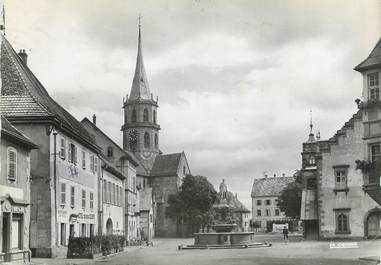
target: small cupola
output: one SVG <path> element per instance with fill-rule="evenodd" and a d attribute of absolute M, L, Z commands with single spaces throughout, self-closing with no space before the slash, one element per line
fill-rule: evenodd
<path fill-rule="evenodd" d="M 18 53 L 18 55 L 21 59 L 26 66 L 27 64 L 27 62 L 28 56 L 25 50 L 26 49 L 20 49 Z"/>

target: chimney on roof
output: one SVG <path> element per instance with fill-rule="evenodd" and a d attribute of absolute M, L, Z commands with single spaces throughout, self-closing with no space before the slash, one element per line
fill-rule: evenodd
<path fill-rule="evenodd" d="M 20 49 L 18 55 L 26 66 L 27 64 L 27 60 L 28 56 L 26 52 L 25 53 L 25 49 Z"/>
<path fill-rule="evenodd" d="M 96 116 L 94 113 L 92 117 L 93 123 L 95 126 L 96 124 Z"/>
<path fill-rule="evenodd" d="M 276 174 L 274 174 L 274 178 L 276 178 Z"/>
<path fill-rule="evenodd" d="M 286 177 L 286 174 L 284 173 L 282 173 L 282 177 Z"/>

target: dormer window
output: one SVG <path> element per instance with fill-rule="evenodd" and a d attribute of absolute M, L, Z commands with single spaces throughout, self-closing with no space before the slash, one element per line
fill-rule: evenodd
<path fill-rule="evenodd" d="M 369 99 L 379 100 L 379 73 L 377 72 L 368 75 L 368 83 Z"/>

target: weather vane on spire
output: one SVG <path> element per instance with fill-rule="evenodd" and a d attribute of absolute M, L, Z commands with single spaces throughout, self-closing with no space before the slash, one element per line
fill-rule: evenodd
<path fill-rule="evenodd" d="M 139 13 L 138 20 L 139 29 L 141 26 L 141 20 L 142 18 L 141 13 Z"/>
<path fill-rule="evenodd" d="M 3 31 L 4 36 L 5 34 L 5 6 L 3 2 L 2 8 L 2 12 L 1 10 L 2 16 L 2 24 L 0 26 L 0 30 Z"/>
<path fill-rule="evenodd" d="M 312 118 L 312 110 L 310 110 L 310 134 L 312 134 L 313 127 Z"/>

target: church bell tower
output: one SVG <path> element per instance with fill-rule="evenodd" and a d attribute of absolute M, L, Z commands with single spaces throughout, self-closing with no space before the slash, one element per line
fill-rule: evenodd
<path fill-rule="evenodd" d="M 138 48 L 135 72 L 130 94 L 123 100 L 124 118 L 124 123 L 121 129 L 123 133 L 123 148 L 134 153 L 136 157 L 140 160 L 146 169 L 150 170 L 157 154 L 159 154 L 159 133 L 160 127 L 157 122 L 157 117 L 158 99 L 155 100 L 150 90 L 146 75 L 143 61 L 141 35 L 141 28 L 140 17 L 139 19 L 138 44 Z"/>

